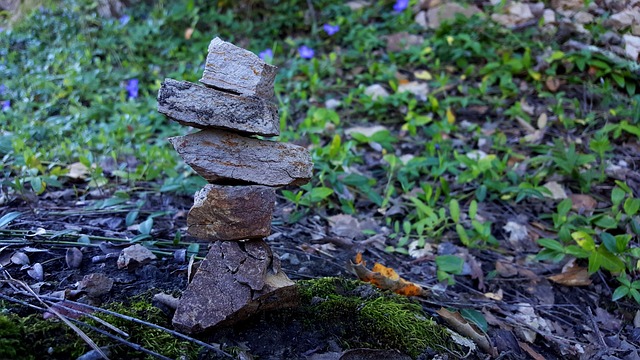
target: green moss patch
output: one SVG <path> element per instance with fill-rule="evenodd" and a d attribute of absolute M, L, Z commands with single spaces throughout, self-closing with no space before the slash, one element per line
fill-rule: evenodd
<path fill-rule="evenodd" d="M 323 278 L 299 282 L 300 292 L 304 305 L 303 310 L 312 325 L 336 336 L 348 347 L 367 347 L 383 349 L 397 349 L 415 358 L 429 348 L 439 351 L 452 348 L 451 341 L 444 327 L 439 325 L 424 313 L 421 306 L 409 298 L 381 291 L 370 285 L 359 281 L 336 278 Z"/>

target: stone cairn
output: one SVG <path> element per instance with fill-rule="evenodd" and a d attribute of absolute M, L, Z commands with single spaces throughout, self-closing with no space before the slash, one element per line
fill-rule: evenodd
<path fill-rule="evenodd" d="M 210 183 L 194 195 L 194 204 L 187 216 L 188 233 L 196 238 L 212 242 L 210 250 L 179 301 L 173 320 L 175 328 L 188 333 L 200 332 L 222 323 L 229 324 L 246 318 L 255 312 L 288 306 L 295 298 L 295 285 L 281 270 L 279 261 L 263 238 L 270 234 L 276 187 L 305 184 L 312 177 L 312 161 L 306 148 L 291 144 L 259 139 L 251 136 L 256 135 L 269 137 L 279 135 L 279 119 L 274 101 L 273 84 L 277 68 L 266 63 L 253 53 L 217 38 L 210 42 L 203 78 L 199 81 L 206 86 L 165 78 L 158 95 L 158 111 L 183 125 L 199 128 L 200 132 L 168 139 L 184 161 Z"/>

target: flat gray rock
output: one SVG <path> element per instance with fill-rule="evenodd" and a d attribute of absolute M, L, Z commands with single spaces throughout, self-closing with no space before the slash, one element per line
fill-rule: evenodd
<path fill-rule="evenodd" d="M 256 96 L 239 96 L 187 82 L 170 79 L 165 79 L 158 94 L 158 111 L 183 125 L 199 128 L 219 128 L 251 134 L 266 136 L 275 136 L 280 134 L 277 107 L 268 101 Z"/>
<path fill-rule="evenodd" d="M 172 323 L 178 330 L 188 333 L 196 333 L 204 331 L 222 323 L 228 325 L 246 318 L 260 311 L 291 307 L 298 301 L 296 286 L 281 270 L 278 259 L 263 240 L 253 240 L 245 242 L 218 241 L 213 243 L 209 252 L 179 301 Z"/>
<path fill-rule="evenodd" d="M 266 237 L 270 234 L 272 215 L 276 200 L 275 188 L 257 185 L 249 186 L 229 186 L 209 184 L 195 194 L 193 206 L 189 212 L 187 219 L 188 230 L 189 234 L 200 239 L 213 241 L 220 240 L 237 240 Z"/>
<path fill-rule="evenodd" d="M 274 94 L 273 84 L 277 70 L 277 67 L 267 64 L 255 54 L 249 51 L 222 40 L 216 36 L 210 43 L 203 76 L 200 82 L 208 86 L 236 94 L 241 94 L 247 96 L 256 96 L 268 99 L 273 98 Z"/>
<path fill-rule="evenodd" d="M 305 148 L 292 144 L 249 138 L 233 133 L 220 130 L 203 130 L 193 134 L 169 138 L 176 151 L 197 173 L 211 183 L 240 185 L 247 184 L 256 184 L 270 186 L 300 185 L 308 182 L 312 175 L 313 166 L 310 155 Z"/>

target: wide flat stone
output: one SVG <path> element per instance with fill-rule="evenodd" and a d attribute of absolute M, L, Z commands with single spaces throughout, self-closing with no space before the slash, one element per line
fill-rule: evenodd
<path fill-rule="evenodd" d="M 204 84 L 222 90 L 247 96 L 258 96 L 267 99 L 273 98 L 274 94 L 273 84 L 277 70 L 277 67 L 267 64 L 255 54 L 249 51 L 222 40 L 216 36 L 211 42 L 208 49 L 208 54 L 202 79 L 199 81 Z"/>
<path fill-rule="evenodd" d="M 218 240 L 237 240 L 266 237 L 270 234 L 272 215 L 276 199 L 275 188 L 257 185 L 249 186 L 229 186 L 209 184 L 195 194 L 193 206 L 189 212 L 187 219 L 188 230 L 189 234 L 200 239 L 213 241 Z"/>
<path fill-rule="evenodd" d="M 213 243 L 209 252 L 179 301 L 172 323 L 178 330 L 188 333 L 195 333 L 204 331 L 222 323 L 228 325 L 247 318 L 260 311 L 291 307 L 297 302 L 297 292 L 294 283 L 281 271 L 278 257 L 273 255 L 268 245 L 262 240 L 252 240 L 245 242 L 218 241 Z"/>
<path fill-rule="evenodd" d="M 239 96 L 187 82 L 170 79 L 165 79 L 158 94 L 158 111 L 183 125 L 199 128 L 219 128 L 266 136 L 275 136 L 280 134 L 277 107 L 268 101 L 255 96 Z"/>
<path fill-rule="evenodd" d="M 222 130 L 204 130 L 188 135 L 169 138 L 175 149 L 184 160 L 190 166 L 200 175 L 211 183 L 224 184 L 256 184 L 270 186 L 298 185 L 306 183 L 311 179 L 313 166 L 310 155 L 304 147 L 291 144 L 250 138 Z"/>

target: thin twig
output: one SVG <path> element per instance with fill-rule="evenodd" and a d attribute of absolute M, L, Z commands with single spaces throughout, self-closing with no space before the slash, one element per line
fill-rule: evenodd
<path fill-rule="evenodd" d="M 130 321 L 148 326 L 160 330 L 164 331 L 174 336 L 197 344 L 215 352 L 219 355 L 226 356 L 233 359 L 233 356 L 221 350 L 219 345 L 215 346 L 196 339 L 175 331 L 149 322 L 108 310 L 93 306 L 69 300 L 63 300 L 66 302 L 111 315 Z M 43 295 L 41 297 L 44 299 L 56 301 L 62 301 L 61 299 Z"/>
<path fill-rule="evenodd" d="M 125 337 L 129 337 L 129 334 L 120 329 L 106 321 L 100 318 L 86 312 L 80 311 L 71 307 L 67 306 L 62 303 L 58 303 L 48 300 L 47 299 L 47 303 L 58 306 L 63 307 L 64 309 L 83 316 L 86 316 L 101 324 L 116 333 L 120 335 Z"/>
<path fill-rule="evenodd" d="M 101 356 L 106 360 L 110 360 L 99 347 L 93 341 L 90 337 L 56 310 L 52 308 L 43 301 L 41 297 L 37 294 L 25 283 L 19 280 L 14 279 L 4 270 L 5 276 L 8 276 L 8 280 L 0 280 L 0 282 L 14 282 L 20 285 L 32 296 L 45 306 L 46 310 L 55 315 L 59 318 L 68 326 L 73 330 L 91 347 Z"/>
<path fill-rule="evenodd" d="M 117 341 L 122 343 L 127 346 L 128 346 L 137 351 L 143 352 L 152 356 L 159 359 L 168 360 L 172 360 L 172 359 L 161 354 L 155 352 L 151 350 L 147 349 L 140 345 L 126 340 L 118 336 L 109 333 L 103 330 L 78 320 L 74 319 L 69 319 L 72 321 L 77 323 L 82 326 L 86 327 L 93 331 Z"/>

